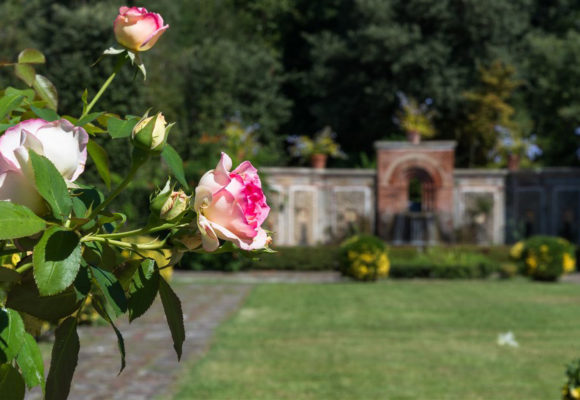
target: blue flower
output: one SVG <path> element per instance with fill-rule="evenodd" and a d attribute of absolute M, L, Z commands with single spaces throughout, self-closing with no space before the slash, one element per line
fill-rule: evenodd
<path fill-rule="evenodd" d="M 577 127 L 576 127 L 574 131 L 575 135 L 576 135 L 580 136 L 580 126 L 579 126 Z"/>
<path fill-rule="evenodd" d="M 527 155 L 527 157 L 531 160 L 533 160 L 543 154 L 543 152 L 539 146 L 535 144 L 530 144 L 526 151 Z"/>

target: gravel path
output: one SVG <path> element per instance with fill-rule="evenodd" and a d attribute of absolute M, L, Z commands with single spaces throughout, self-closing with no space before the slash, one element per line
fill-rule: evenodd
<path fill-rule="evenodd" d="M 182 361 L 178 364 L 159 297 L 145 315 L 130 324 L 125 318 L 116 322 L 125 339 L 126 351 L 126 368 L 121 375 L 117 376 L 120 366 L 120 357 L 118 351 L 116 337 L 110 326 L 81 327 L 79 331 L 81 350 L 69 398 L 71 400 L 148 400 L 168 393 L 179 372 L 180 365 L 191 360 L 199 359 L 207 350 L 216 327 L 233 312 L 237 310 L 253 286 L 245 284 L 215 284 L 211 285 L 183 284 L 179 278 L 180 283 L 172 285 L 182 301 L 186 333 Z M 41 399 L 39 391 L 29 392 L 26 400 Z"/>

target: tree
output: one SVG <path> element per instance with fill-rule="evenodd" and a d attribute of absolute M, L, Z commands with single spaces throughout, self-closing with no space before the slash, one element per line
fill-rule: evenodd
<path fill-rule="evenodd" d="M 521 129 L 514 119 L 515 110 L 509 103 L 513 93 L 522 82 L 514 79 L 515 70 L 513 66 L 504 64 L 500 60 L 496 60 L 487 67 L 479 67 L 479 86 L 476 90 L 464 92 L 464 96 L 468 104 L 467 122 L 461 131 L 460 142 L 460 148 L 467 150 L 469 166 L 477 166 L 486 165 L 490 160 L 490 155 L 497 146 L 499 133 L 503 130 L 511 133 L 515 136 L 521 136 Z"/>

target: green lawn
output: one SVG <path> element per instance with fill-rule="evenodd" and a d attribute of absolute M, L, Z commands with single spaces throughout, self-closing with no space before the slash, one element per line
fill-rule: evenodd
<path fill-rule="evenodd" d="M 262 285 L 255 288 L 243 308 L 229 321 L 221 326 L 207 356 L 184 373 L 174 398 L 180 399 L 462 399 L 509 400 L 558 399 L 564 376 L 564 364 L 576 357 L 580 357 L 580 286 L 571 284 L 541 284 L 522 281 L 509 282 L 487 281 L 425 281 L 389 282 L 376 284 Z M 500 347 L 496 344 L 498 333 L 512 330 L 520 344 L 519 348 Z"/>

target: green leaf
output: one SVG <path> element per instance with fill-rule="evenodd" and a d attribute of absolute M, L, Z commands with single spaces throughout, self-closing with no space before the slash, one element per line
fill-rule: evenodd
<path fill-rule="evenodd" d="M 63 291 L 73 283 L 76 277 L 80 267 L 82 249 L 79 238 L 75 232 L 63 230 L 61 227 L 56 226 L 47 230 L 34 248 L 33 254 L 34 276 L 40 294 L 44 296 L 54 295 Z"/>
<path fill-rule="evenodd" d="M 106 305 L 101 304 L 105 299 L 97 296 L 92 304 L 97 312 L 110 324 L 114 331 L 117 337 L 117 341 L 119 350 L 121 355 L 121 366 L 119 374 L 123 371 L 126 365 L 126 354 L 124 341 L 123 337 L 121 333 L 115 325 L 110 314 L 106 311 Z"/>
<path fill-rule="evenodd" d="M 30 102 L 34 101 L 35 93 L 33 89 L 27 89 L 21 90 L 23 89 L 17 89 L 13 87 L 7 87 L 5 90 L 5 95 L 13 95 L 13 94 L 25 96 L 26 100 Z"/>
<path fill-rule="evenodd" d="M 40 296 L 38 289 L 33 279 L 31 279 L 13 286 L 7 296 L 6 306 L 15 310 L 21 311 L 46 321 L 57 321 L 72 314 L 80 305 L 79 297 L 72 286 L 60 293 L 52 296 Z"/>
<path fill-rule="evenodd" d="M 16 356 L 20 350 L 23 344 L 23 338 L 25 331 L 24 324 L 18 312 L 14 310 L 5 308 L 0 308 L 0 362 L 11 362 Z"/>
<path fill-rule="evenodd" d="M 128 301 L 129 317 L 130 322 L 141 316 L 149 309 L 157 295 L 159 287 L 159 273 L 155 265 L 155 261 L 151 259 L 147 259 L 142 262 L 132 278 L 129 288 L 130 297 Z"/>
<path fill-rule="evenodd" d="M 14 239 L 29 236 L 37 233 L 45 229 L 46 225 L 45 221 L 34 214 L 31 210 L 26 207 L 5 201 L 0 201 L 0 240 Z"/>
<path fill-rule="evenodd" d="M 12 269 L 4 267 L 0 267 L 0 282 L 19 282 L 21 278 L 21 276 L 19 273 Z"/>
<path fill-rule="evenodd" d="M 3 119 L 15 109 L 20 106 L 25 96 L 17 94 L 7 94 L 0 98 L 0 120 Z"/>
<path fill-rule="evenodd" d="M 27 333 L 24 333 L 24 342 L 17 356 L 16 361 L 22 372 L 26 385 L 31 388 L 41 384 L 44 393 L 45 387 L 44 366 L 41 352 L 36 341 L 33 336 Z"/>
<path fill-rule="evenodd" d="M 110 190 L 111 179 L 109 167 L 109 163 L 108 156 L 105 150 L 93 140 L 90 140 L 87 146 L 88 153 L 94 162 L 98 172 L 103 181 L 109 190 Z"/>
<path fill-rule="evenodd" d="M 166 317 L 172 336 L 175 350 L 179 361 L 182 354 L 182 348 L 185 337 L 185 331 L 183 319 L 183 314 L 180 300 L 165 280 L 161 277 L 159 280 L 159 292 Z"/>
<path fill-rule="evenodd" d="M 30 107 L 34 114 L 36 115 L 40 118 L 50 122 L 51 121 L 59 120 L 61 118 L 60 117 L 54 110 L 50 109 L 40 108 L 33 106 Z"/>
<path fill-rule="evenodd" d="M 18 63 L 23 64 L 44 64 L 46 61 L 44 54 L 38 50 L 29 48 L 22 50 L 18 57 Z"/>
<path fill-rule="evenodd" d="M 57 91 L 54 85 L 45 77 L 37 73 L 33 87 L 40 98 L 46 102 L 48 107 L 56 111 L 58 104 L 58 96 Z"/>
<path fill-rule="evenodd" d="M 110 135 L 113 139 L 126 138 L 130 136 L 134 127 L 140 119 L 132 117 L 126 120 L 122 120 L 114 117 L 110 117 L 107 121 L 107 129 Z"/>
<path fill-rule="evenodd" d="M 183 187 L 187 189 L 188 185 L 185 176 L 182 159 L 174 148 L 168 144 L 166 144 L 161 154 L 163 158 L 171 170 L 173 174 Z"/>
<path fill-rule="evenodd" d="M 46 393 L 45 400 L 66 400 L 70 390 L 71 383 L 77 364 L 80 345 L 78 335 L 76 329 L 76 318 L 70 317 L 62 322 L 55 332 L 55 341 L 52 351 L 51 362 L 46 383 Z"/>
<path fill-rule="evenodd" d="M 31 65 L 25 64 L 15 64 L 14 67 L 15 71 L 15 75 L 23 81 L 29 86 L 31 86 L 34 84 L 36 75 L 35 69 Z"/>
<path fill-rule="evenodd" d="M 16 368 L 9 364 L 2 364 L 0 367 L 0 394 L 2 394 L 2 400 L 20 400 L 24 399 L 25 393 L 25 385 L 24 381 L 22 377 Z"/>
<path fill-rule="evenodd" d="M 72 209 L 76 218 L 83 219 L 88 216 L 90 208 L 92 210 L 102 202 L 104 197 L 96 188 L 89 188 L 81 187 L 72 190 L 71 196 L 72 202 Z M 83 224 L 83 229 L 91 229 L 95 225 L 95 221 L 93 220 Z"/>
<path fill-rule="evenodd" d="M 111 318 L 115 318 L 127 311 L 127 300 L 122 287 L 114 275 L 110 272 L 94 266 L 91 266 L 91 270 L 93 277 L 93 282 L 98 289 L 98 293 L 104 298 L 103 305 L 107 313 Z"/>
<path fill-rule="evenodd" d="M 69 195 L 67 185 L 62 176 L 50 160 L 43 156 L 37 154 L 32 150 L 29 151 L 35 178 L 36 186 L 39 193 L 48 203 L 52 210 L 54 217 L 62 221 L 68 217 L 72 209 L 72 201 Z"/>
<path fill-rule="evenodd" d="M 125 261 L 121 256 L 118 250 L 107 243 L 87 242 L 85 244 L 85 248 L 83 252 L 83 258 L 90 265 L 98 267 L 107 271 L 112 272 L 117 266 Z"/>
<path fill-rule="evenodd" d="M 76 122 L 75 126 L 76 125 L 81 127 L 91 122 L 99 117 L 105 113 L 103 112 L 96 112 L 88 114 Z"/>

